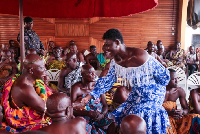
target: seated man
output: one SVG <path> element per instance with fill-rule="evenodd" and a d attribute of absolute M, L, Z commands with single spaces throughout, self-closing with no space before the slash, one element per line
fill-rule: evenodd
<path fill-rule="evenodd" d="M 164 50 L 165 50 L 163 45 L 161 45 L 158 49 L 157 53 L 158 57 L 160 57 L 161 60 L 166 63 L 167 67 L 169 67 L 173 66 L 173 63 L 167 59 L 164 59 L 163 54 L 164 56 Z"/>
<path fill-rule="evenodd" d="M 97 54 L 98 54 L 96 50 L 96 46 L 92 45 L 91 47 L 90 45 L 90 52 L 85 58 L 86 63 L 92 65 L 93 66 L 96 71 L 97 69 L 97 62 L 98 58 L 97 60 Z"/>
<path fill-rule="evenodd" d="M 193 74 L 195 70 L 196 71 L 197 71 L 199 64 L 199 52 L 197 47 L 196 52 L 196 54 L 194 48 L 195 47 L 191 46 L 189 47 L 189 51 L 186 56 L 187 66 L 188 64 L 189 75 Z"/>
<path fill-rule="evenodd" d="M 56 69 L 60 70 L 64 67 L 66 66 L 64 61 L 63 60 L 61 56 L 62 52 L 62 50 L 58 47 L 54 47 L 53 50 L 53 58 L 48 60 L 47 63 L 47 67 L 48 71 L 50 69 Z"/>
<path fill-rule="evenodd" d="M 166 62 L 163 62 L 160 58 L 155 52 L 155 46 L 150 40 L 147 45 L 147 51 L 149 55 L 150 55 L 159 61 L 163 66 L 167 67 L 165 63 Z"/>
<path fill-rule="evenodd" d="M 17 65 L 14 59 L 14 54 L 10 54 L 12 53 L 8 50 L 3 50 L 1 53 L 2 57 L 0 61 L 0 90 L 2 90 L 4 85 L 6 82 L 8 80 L 14 76 L 18 71 L 17 69 Z"/>
<path fill-rule="evenodd" d="M 168 134 L 172 134 L 170 133 L 176 134 L 177 132 L 184 133 L 183 131 L 187 129 L 184 128 L 184 130 L 178 129 L 179 128 L 178 126 L 184 125 L 185 120 L 182 120 L 182 117 L 188 114 L 189 109 L 187 105 L 186 96 L 185 91 L 180 87 L 178 87 L 177 82 L 177 78 L 175 70 L 171 69 L 169 69 L 170 73 L 170 81 L 168 85 L 166 87 L 166 92 L 165 99 L 163 105 L 163 106 L 166 110 L 168 114 L 170 121 L 170 123 L 171 127 L 168 127 L 168 131 L 167 129 Z M 176 100 L 179 99 L 182 109 L 177 109 Z M 184 126 L 187 127 L 191 127 L 189 126 Z"/>
<path fill-rule="evenodd" d="M 69 53 L 77 54 L 76 55 L 77 57 L 77 61 L 84 63 L 85 63 L 84 57 L 82 53 L 80 52 L 78 52 L 77 45 L 74 43 L 70 43 L 69 48 L 70 52 Z"/>
<path fill-rule="evenodd" d="M 49 134 L 67 134 L 65 133 L 72 134 L 86 134 L 86 123 L 84 119 L 80 117 L 77 117 L 73 119 L 71 119 L 71 113 L 73 109 L 71 105 L 71 101 L 69 97 L 66 94 L 62 93 L 54 93 L 56 94 L 52 94 L 47 100 L 47 111 L 52 120 L 52 124 L 46 127 L 40 129 L 38 130 L 46 132 Z"/>
<path fill-rule="evenodd" d="M 12 133 L 16 133 L 25 131 L 30 130 L 35 130 L 40 128 L 46 126 L 49 121 L 49 119 L 45 116 L 46 110 L 46 103 L 47 97 L 52 94 L 51 93 L 50 91 L 41 79 L 46 73 L 45 74 L 46 71 L 44 61 L 39 55 L 33 54 L 29 54 L 31 55 L 27 55 L 24 62 L 22 74 L 20 76 L 19 74 L 7 81 L 4 87 L 2 99 L 2 104 L 4 111 L 4 119 L 2 123 L 1 124 L 1 129 L 5 129 L 10 132 Z"/>
<path fill-rule="evenodd" d="M 111 55 L 110 57 L 110 53 L 111 52 L 107 51 L 107 49 L 106 45 L 103 45 L 102 49 L 103 51 L 104 52 L 97 55 L 98 62 L 97 63 L 98 70 L 104 70 L 107 64 L 110 63 L 110 59 L 112 59 Z"/>
<path fill-rule="evenodd" d="M 68 95 L 70 94 L 70 90 L 71 86 L 77 82 L 81 81 L 82 80 L 81 71 L 81 66 L 84 64 L 80 62 L 77 62 L 77 59 L 76 54 L 72 53 L 68 53 L 67 56 L 66 63 L 66 67 L 63 68 L 60 73 L 58 83 L 58 90 L 61 92 L 67 93 Z"/>
<path fill-rule="evenodd" d="M 106 103 L 105 95 L 101 95 L 101 97 L 95 100 L 93 98 L 88 101 L 88 103 L 84 104 L 81 102 L 80 101 L 82 98 L 83 97 L 90 93 L 94 88 L 95 82 L 95 72 L 94 68 L 90 65 L 86 64 L 88 65 L 83 65 L 81 69 L 82 81 L 74 84 L 71 89 L 71 101 L 73 102 L 74 108 L 74 115 L 77 116 L 83 116 L 88 124 L 86 130 L 88 134 L 91 131 L 92 134 L 101 133 L 105 133 L 106 128 L 108 127 L 107 133 L 109 134 L 113 134 L 115 130 L 114 127 L 114 117 L 112 117 L 112 114 L 108 113 L 107 114 L 108 108 L 108 107 Z M 84 107 L 84 108 L 82 107 L 83 105 Z M 92 127 L 92 131 L 91 129 Z"/>
<path fill-rule="evenodd" d="M 177 42 L 173 50 L 171 50 L 169 55 L 170 61 L 174 64 L 172 65 L 182 68 L 185 72 L 186 70 L 185 63 L 186 65 L 185 58 L 185 53 L 184 49 L 181 49 L 181 43 L 179 42 Z"/>
<path fill-rule="evenodd" d="M 124 117 L 121 123 L 120 127 L 119 134 L 146 134 L 146 123 L 144 119 L 136 115 L 132 114 L 133 115 L 128 115 Z"/>

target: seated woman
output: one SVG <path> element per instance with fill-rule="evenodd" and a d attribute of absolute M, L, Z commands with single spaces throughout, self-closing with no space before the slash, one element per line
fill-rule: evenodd
<path fill-rule="evenodd" d="M 0 62 L 0 90 L 2 90 L 4 85 L 6 81 L 13 77 L 18 71 L 17 66 L 17 64 L 14 59 L 14 54 L 11 54 L 10 50 L 3 50 L 1 53 L 2 56 Z"/>
<path fill-rule="evenodd" d="M 82 81 L 77 83 L 72 86 L 71 91 L 71 101 L 73 102 L 74 110 L 74 115 L 77 116 L 83 116 L 85 119 L 87 123 L 87 127 L 86 129 L 87 133 L 93 133 L 91 134 L 101 133 L 105 134 L 106 129 L 108 128 L 107 133 L 109 134 L 113 134 L 115 130 L 113 127 L 114 127 L 114 118 L 112 118 L 112 114 L 108 113 L 107 114 L 108 108 L 106 102 L 105 96 L 103 95 L 101 95 L 101 97 L 97 99 L 91 99 L 85 104 L 81 104 L 83 103 L 79 101 L 83 98 L 81 97 L 83 97 L 90 93 L 94 88 L 95 82 L 95 72 L 94 68 L 90 65 L 86 64 L 88 65 L 83 65 L 81 71 L 82 79 L 83 77 Z"/>
<path fill-rule="evenodd" d="M 3 108 L 4 118 L 1 124 L 1 129 L 4 129 L 12 133 L 17 133 L 29 130 L 35 130 L 45 126 L 48 124 L 49 120 L 45 115 L 46 111 L 46 101 L 48 96 L 52 94 L 51 92 L 41 79 L 45 74 L 45 66 L 44 61 L 39 55 L 33 54 L 29 54 L 31 55 L 27 55 L 24 61 L 23 70 L 21 75 L 18 74 L 14 77 L 8 80 L 4 86 L 3 94 L 2 99 L 2 103 L 1 103 Z"/>
<path fill-rule="evenodd" d="M 185 52 L 182 48 L 181 50 L 181 43 L 179 42 L 177 42 L 174 49 L 170 51 L 170 60 L 173 64 L 173 66 L 176 66 L 182 68 L 185 72 L 186 70 L 186 68 L 185 63 L 186 65 L 185 58 Z"/>
<path fill-rule="evenodd" d="M 178 133 L 183 134 L 188 133 L 189 130 L 191 125 L 187 123 L 188 119 L 187 115 L 189 110 L 188 105 L 187 107 L 187 102 L 185 98 L 186 96 L 185 91 L 180 87 L 178 87 L 177 82 L 177 78 L 175 70 L 171 69 L 169 69 L 170 73 L 170 81 L 169 83 L 166 87 L 166 92 L 165 99 L 163 105 L 163 106 L 166 110 L 168 114 L 170 122 L 171 127 L 168 127 L 167 132 L 169 134 L 176 134 Z M 177 109 L 177 107 L 176 103 L 177 99 L 179 99 L 182 109 Z"/>

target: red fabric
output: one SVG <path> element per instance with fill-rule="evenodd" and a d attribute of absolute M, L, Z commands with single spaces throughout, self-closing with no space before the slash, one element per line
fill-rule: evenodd
<path fill-rule="evenodd" d="M 101 17 L 116 17 L 125 16 L 149 10 L 157 6 L 158 2 L 158 0 L 23 0 L 23 15 L 26 16 L 36 17 L 47 18 L 82 18 Z M 19 15 L 19 0 L 0 0 L 0 13 L 7 14 Z"/>

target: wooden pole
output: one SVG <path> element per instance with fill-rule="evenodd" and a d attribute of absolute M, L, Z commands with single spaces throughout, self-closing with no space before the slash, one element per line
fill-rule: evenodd
<path fill-rule="evenodd" d="M 21 63 L 21 68 L 23 66 L 23 62 L 25 57 L 25 53 L 24 38 L 24 29 L 23 14 L 23 0 L 19 0 L 19 12 L 20 26 L 20 49 Z"/>

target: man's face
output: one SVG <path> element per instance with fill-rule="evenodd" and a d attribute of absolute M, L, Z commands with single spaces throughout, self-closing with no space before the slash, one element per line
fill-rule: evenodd
<path fill-rule="evenodd" d="M 148 48 L 147 48 L 149 52 L 154 52 L 154 44 L 152 44 L 148 45 Z"/>
<path fill-rule="evenodd" d="M 77 51 L 77 47 L 74 43 L 74 45 L 71 45 L 69 48 L 71 53 L 76 53 Z"/>
<path fill-rule="evenodd" d="M 176 49 L 180 49 L 181 45 L 182 44 L 178 43 L 176 45 Z"/>
<path fill-rule="evenodd" d="M 44 61 L 42 58 L 41 60 L 37 61 L 33 66 L 33 70 L 32 70 L 34 78 L 37 79 L 42 79 L 47 75 Z"/>
<path fill-rule="evenodd" d="M 95 82 L 95 75 L 96 77 L 95 73 L 95 69 L 92 67 L 88 70 L 82 70 L 82 74 L 84 74 L 82 76 L 84 80 L 91 82 Z"/>
<path fill-rule="evenodd" d="M 178 85 L 177 77 L 176 72 L 170 72 L 170 80 L 169 84 L 172 88 L 176 88 Z"/>
<path fill-rule="evenodd" d="M 53 49 L 53 53 L 55 57 L 59 58 L 60 57 L 62 52 L 60 48 L 55 48 L 57 49 Z"/>
<path fill-rule="evenodd" d="M 66 60 L 67 65 L 72 69 L 76 69 L 77 67 L 77 58 L 75 54 L 72 56 L 72 57 Z"/>
<path fill-rule="evenodd" d="M 191 54 L 194 54 L 194 47 L 190 47 L 189 50 Z"/>
<path fill-rule="evenodd" d="M 10 41 L 10 46 L 12 47 L 16 46 L 15 45 L 14 41 Z"/>
<path fill-rule="evenodd" d="M 159 48 L 163 45 L 162 42 L 159 42 L 157 45 L 158 49 Z"/>
<path fill-rule="evenodd" d="M 163 49 L 162 47 L 158 49 L 158 54 L 161 55 L 162 55 L 164 51 L 164 47 Z"/>
<path fill-rule="evenodd" d="M 26 29 L 31 30 L 33 26 L 33 22 L 25 22 L 25 28 L 28 28 Z"/>
<path fill-rule="evenodd" d="M 49 43 L 50 48 L 53 48 L 54 47 L 54 43 L 55 42 L 51 41 Z"/>
<path fill-rule="evenodd" d="M 96 54 L 97 53 L 96 48 L 91 48 L 90 51 L 92 54 Z"/>

